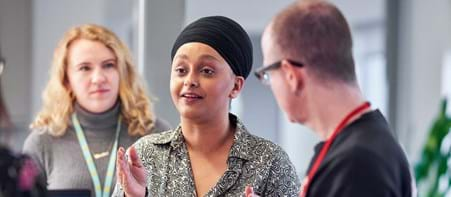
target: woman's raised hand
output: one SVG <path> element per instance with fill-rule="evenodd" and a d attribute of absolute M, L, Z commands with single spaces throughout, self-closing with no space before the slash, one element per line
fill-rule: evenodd
<path fill-rule="evenodd" d="M 146 171 L 134 147 L 132 145 L 128 150 L 128 158 L 126 155 L 124 147 L 120 147 L 117 153 L 117 161 L 116 165 L 117 179 L 118 184 L 120 184 L 127 197 L 141 197 L 145 196 L 146 190 L 146 175 L 147 177 Z"/>

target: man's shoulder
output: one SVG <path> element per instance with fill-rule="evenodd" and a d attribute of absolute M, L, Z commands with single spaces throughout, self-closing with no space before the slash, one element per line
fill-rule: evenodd
<path fill-rule="evenodd" d="M 337 137 L 335 142 L 331 147 L 331 154 L 336 157 L 351 157 L 355 158 L 364 157 L 374 157 L 384 161 L 390 162 L 394 160 L 406 160 L 405 154 L 400 144 L 394 137 L 387 123 L 379 111 L 374 111 L 365 116 L 360 120 L 346 128 Z"/>
<path fill-rule="evenodd" d="M 412 178 L 408 163 L 403 156 L 395 159 L 396 154 L 388 152 L 385 155 L 375 151 L 367 146 L 353 146 L 352 149 L 341 150 L 340 154 L 335 154 L 322 164 L 315 179 L 316 191 L 321 193 L 317 188 L 334 187 L 337 189 L 326 193 L 331 194 L 337 194 L 339 188 L 346 192 L 338 196 L 384 196 L 389 193 L 410 193 Z M 347 180 L 343 183 L 341 180 Z"/>
<path fill-rule="evenodd" d="M 351 163 L 357 161 L 370 167 L 371 166 L 377 167 L 378 166 L 384 166 L 384 168 L 397 168 L 400 166 L 402 166 L 408 170 L 409 164 L 408 166 L 407 158 L 403 150 L 399 144 L 396 140 L 390 139 L 382 140 L 386 137 L 380 137 L 379 139 L 364 137 L 358 137 L 354 138 L 351 138 L 344 140 L 338 145 L 334 147 L 331 147 L 330 155 L 329 159 L 336 163 L 340 162 Z"/>

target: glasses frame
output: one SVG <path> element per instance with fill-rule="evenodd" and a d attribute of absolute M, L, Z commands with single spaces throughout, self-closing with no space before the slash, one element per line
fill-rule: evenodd
<path fill-rule="evenodd" d="M 263 66 L 255 71 L 254 74 L 256 77 L 262 84 L 266 85 L 270 85 L 270 79 L 268 71 L 274 70 L 280 68 L 281 65 L 283 60 L 281 60 L 267 66 Z M 287 62 L 294 66 L 299 67 L 304 67 L 304 64 L 297 61 L 286 59 Z"/>
<path fill-rule="evenodd" d="M 4 58 L 0 57 L 0 74 L 1 76 L 6 66 L 6 62 Z"/>

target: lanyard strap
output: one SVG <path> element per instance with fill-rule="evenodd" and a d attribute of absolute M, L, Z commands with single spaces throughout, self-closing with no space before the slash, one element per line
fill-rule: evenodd
<path fill-rule="evenodd" d="M 308 173 L 307 178 L 301 188 L 301 192 L 300 195 L 301 197 L 305 197 L 307 193 L 307 190 L 322 161 L 323 161 L 332 144 L 336 137 L 344 127 L 348 124 L 351 119 L 358 115 L 362 112 L 366 110 L 370 107 L 370 102 L 366 102 L 360 105 L 348 114 L 345 117 L 337 126 L 329 139 L 327 139 L 319 154 L 315 160 L 312 167 L 311 168 Z"/>
<path fill-rule="evenodd" d="M 115 140 L 112 148 L 107 170 L 105 177 L 104 187 L 103 188 L 103 193 L 102 190 L 101 185 L 98 173 L 93 159 L 85 136 L 77 117 L 74 112 L 72 115 L 72 121 L 74 125 L 77 137 L 85 159 L 90 174 L 94 185 L 96 197 L 109 197 L 111 189 L 113 177 L 114 175 L 116 155 L 117 154 L 118 140 L 121 127 L 121 116 L 119 116 L 117 127 L 115 135 Z"/>

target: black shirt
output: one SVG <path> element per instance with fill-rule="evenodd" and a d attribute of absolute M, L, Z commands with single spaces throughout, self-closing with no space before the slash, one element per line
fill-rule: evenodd
<path fill-rule="evenodd" d="M 388 125 L 385 119 L 380 112 L 377 110 L 365 114 L 342 130 L 336 137 L 309 186 L 307 196 L 312 197 L 338 197 L 342 196 L 351 197 L 355 196 L 358 197 L 412 197 L 412 181 L 408 163 L 405 155 L 400 146 L 391 133 Z M 315 153 L 311 161 L 309 169 L 310 169 L 325 142 L 321 142 L 315 146 Z"/>

